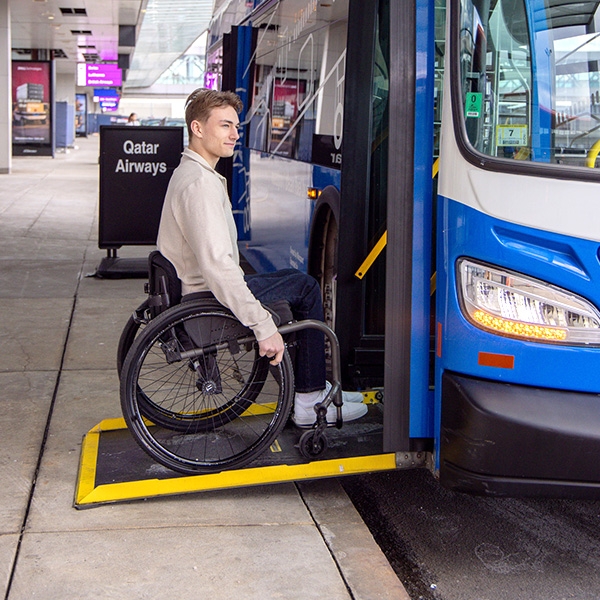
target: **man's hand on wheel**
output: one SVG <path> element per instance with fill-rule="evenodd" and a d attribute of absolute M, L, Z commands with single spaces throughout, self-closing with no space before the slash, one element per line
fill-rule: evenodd
<path fill-rule="evenodd" d="M 278 365 L 282 361 L 285 348 L 283 337 L 277 332 L 263 341 L 259 341 L 259 352 L 260 356 L 265 356 L 270 359 L 270 364 L 274 366 Z"/>

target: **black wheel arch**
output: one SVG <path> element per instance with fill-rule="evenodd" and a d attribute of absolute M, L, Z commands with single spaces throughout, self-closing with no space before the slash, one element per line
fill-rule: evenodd
<path fill-rule="evenodd" d="M 323 246 L 322 242 L 325 230 L 329 222 L 328 215 L 332 214 L 339 229 L 340 207 L 340 191 L 334 186 L 330 185 L 323 189 L 316 203 L 311 223 L 308 252 L 308 267 L 307 272 L 318 279 L 318 275 L 320 270 L 321 256 L 323 250 Z"/>

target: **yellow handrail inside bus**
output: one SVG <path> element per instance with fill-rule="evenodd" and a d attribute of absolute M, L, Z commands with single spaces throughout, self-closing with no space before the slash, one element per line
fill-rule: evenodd
<path fill-rule="evenodd" d="M 586 166 L 590 168 L 594 168 L 598 154 L 600 153 L 600 140 L 597 140 L 592 146 L 588 152 L 586 160 Z"/>
<path fill-rule="evenodd" d="M 361 280 L 371 266 L 387 244 L 387 230 L 386 230 L 355 273 L 355 276 Z M 434 162 L 432 168 L 432 179 L 437 176 L 439 169 L 439 156 Z"/>
<path fill-rule="evenodd" d="M 354 275 L 361 280 L 365 275 L 368 270 L 384 248 L 387 243 L 387 229 L 380 238 Z"/>

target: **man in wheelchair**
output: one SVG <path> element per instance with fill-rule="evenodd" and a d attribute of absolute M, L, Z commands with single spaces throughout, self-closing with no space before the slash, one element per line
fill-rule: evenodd
<path fill-rule="evenodd" d="M 236 230 L 225 178 L 214 170 L 220 158 L 232 156 L 239 136 L 239 114 L 243 107 L 240 99 L 235 93 L 198 89 L 188 97 L 186 105 L 186 120 L 189 136 L 189 145 L 183 152 L 181 162 L 171 177 L 162 212 L 157 241 L 158 249 L 174 266 L 181 281 L 183 296 L 208 290 L 245 325 L 252 329 L 258 341 L 260 355 L 269 357 L 273 366 L 281 362 L 285 349 L 284 342 L 270 313 L 261 303 L 267 304 L 285 299 L 290 305 L 294 318 L 298 320 L 310 319 L 323 320 L 321 293 L 317 282 L 312 277 L 294 269 L 287 269 L 270 273 L 245 276 L 240 266 Z M 312 426 L 315 419 L 313 406 L 324 399 L 327 385 L 324 340 L 323 333 L 313 329 L 298 331 L 295 364 L 295 393 L 293 420 L 300 427 Z M 367 413 L 367 406 L 362 403 L 362 394 L 355 392 L 343 392 L 342 414 L 344 422 L 358 419 Z M 336 422 L 336 408 L 332 403 L 327 412 L 327 422 Z"/>

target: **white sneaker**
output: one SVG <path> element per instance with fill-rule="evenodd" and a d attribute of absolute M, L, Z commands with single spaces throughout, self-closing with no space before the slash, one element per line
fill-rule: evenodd
<path fill-rule="evenodd" d="M 292 418 L 295 424 L 300 427 L 310 427 L 315 423 L 317 416 L 313 406 L 325 398 L 326 392 L 324 389 L 320 394 L 316 402 L 308 405 L 298 401 L 297 396 L 294 405 L 294 412 Z M 344 422 L 356 420 L 364 416 L 368 411 L 367 405 L 361 402 L 351 402 L 347 404 L 345 402 L 342 407 L 342 416 Z M 327 414 L 327 422 L 331 424 L 335 424 L 337 417 L 337 409 L 333 403 L 328 407 Z"/>
<path fill-rule="evenodd" d="M 364 398 L 361 392 L 351 391 L 346 391 L 342 390 L 342 399 L 344 404 L 349 403 L 363 403 Z M 325 391 L 328 393 L 332 386 L 332 384 L 328 381 L 326 381 L 326 386 Z"/>

